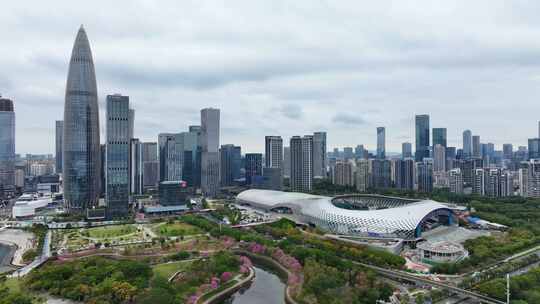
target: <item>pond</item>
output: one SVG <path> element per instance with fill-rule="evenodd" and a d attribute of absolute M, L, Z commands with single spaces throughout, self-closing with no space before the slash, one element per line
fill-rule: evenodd
<path fill-rule="evenodd" d="M 251 284 L 246 286 L 238 291 L 222 302 L 224 304 L 285 304 L 284 296 L 285 290 L 285 285 L 277 275 L 265 269 L 254 267 L 255 271 L 255 278 Z"/>

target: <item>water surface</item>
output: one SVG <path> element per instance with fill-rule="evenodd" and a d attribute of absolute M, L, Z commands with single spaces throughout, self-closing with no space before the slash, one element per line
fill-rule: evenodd
<path fill-rule="evenodd" d="M 277 275 L 267 270 L 256 267 L 254 267 L 255 271 L 255 278 L 251 284 L 244 287 L 222 302 L 224 304 L 284 304 L 285 302 L 284 298 L 285 288 L 285 284 L 281 281 Z"/>

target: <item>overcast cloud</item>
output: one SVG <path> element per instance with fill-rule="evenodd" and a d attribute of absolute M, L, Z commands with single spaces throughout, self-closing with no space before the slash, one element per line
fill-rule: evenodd
<path fill-rule="evenodd" d="M 17 124 L 17 153 L 45 153 L 54 151 L 54 121 L 63 118 L 64 91 L 71 49 L 79 26 L 84 23 L 91 43 L 96 69 L 102 122 L 105 96 L 114 93 L 128 94 L 136 113 L 135 135 L 145 141 L 156 141 L 158 132 L 181 132 L 190 125 L 199 123 L 199 109 L 210 106 L 221 108 L 222 142 L 242 145 L 243 152 L 263 152 L 264 135 L 282 135 L 287 143 L 289 136 L 327 130 L 329 148 L 364 144 L 371 149 L 375 148 L 377 126 L 386 126 L 387 151 L 399 151 L 402 141 L 414 142 L 414 115 L 428 113 L 431 117 L 431 127 L 448 127 L 449 145 L 461 145 L 461 134 L 464 128 L 482 136 L 482 142 L 494 142 L 499 150 L 504 142 L 526 145 L 526 139 L 537 135 L 537 122 L 540 118 L 540 1 L 317 1 L 313 0 L 179 1 L 168 0 L 90 1 L 4 1 L 0 10 L 0 93 L 15 101 Z"/>

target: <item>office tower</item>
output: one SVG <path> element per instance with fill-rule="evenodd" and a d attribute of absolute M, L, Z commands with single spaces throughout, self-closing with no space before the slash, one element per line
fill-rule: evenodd
<path fill-rule="evenodd" d="M 452 160 L 457 158 L 457 152 L 456 147 L 446 147 L 446 158 L 448 159 L 452 159 Z"/>
<path fill-rule="evenodd" d="M 129 194 L 142 194 L 141 174 L 142 170 L 141 165 L 141 144 L 138 138 L 130 138 L 129 159 Z"/>
<path fill-rule="evenodd" d="M 284 177 L 289 178 L 290 178 L 291 172 L 291 167 L 290 148 L 288 147 L 284 147 L 283 152 L 283 173 Z"/>
<path fill-rule="evenodd" d="M 402 142 L 402 157 L 403 159 L 407 158 L 411 158 L 412 156 L 412 144 L 408 142 L 404 142 L 403 144 Z"/>
<path fill-rule="evenodd" d="M 255 183 L 262 178 L 262 154 L 258 153 L 245 153 L 245 177 L 247 185 L 251 185 Z"/>
<path fill-rule="evenodd" d="M 472 157 L 473 153 L 473 150 L 472 145 L 473 147 L 472 138 L 472 132 L 469 130 L 465 130 L 463 133 L 463 155 L 465 159 Z"/>
<path fill-rule="evenodd" d="M 495 148 L 493 143 L 487 143 L 486 145 L 486 149 L 485 154 L 491 158 L 494 158 L 495 156 Z"/>
<path fill-rule="evenodd" d="M 353 149 L 352 147 L 344 147 L 344 151 L 343 156 L 345 161 L 350 160 L 354 158 L 354 154 Z"/>
<path fill-rule="evenodd" d="M 55 163 L 56 161 L 55 168 L 55 172 L 59 174 L 62 173 L 62 166 L 63 158 L 62 160 L 63 132 L 63 121 L 60 120 L 55 122 Z"/>
<path fill-rule="evenodd" d="M 158 135 L 159 155 L 159 181 L 163 181 L 167 180 L 168 169 L 167 167 L 168 159 L 169 143 L 174 140 L 174 134 L 170 133 L 161 133 Z"/>
<path fill-rule="evenodd" d="M 372 159 L 370 165 L 371 163 L 371 182 L 370 186 L 376 189 L 381 189 L 390 188 L 392 184 L 391 181 L 392 177 L 391 166 L 391 161 L 384 159 Z"/>
<path fill-rule="evenodd" d="M 528 158 L 531 159 L 540 159 L 540 138 L 530 138 L 532 139 L 528 139 Z"/>
<path fill-rule="evenodd" d="M 327 136 L 326 132 L 315 132 L 313 135 L 313 176 L 317 178 L 327 178 Z"/>
<path fill-rule="evenodd" d="M 168 138 L 166 145 L 166 175 L 165 179 L 168 181 L 178 181 L 183 180 L 184 176 L 184 171 L 183 173 L 184 165 L 184 145 L 185 135 L 187 132 L 178 133 Z"/>
<path fill-rule="evenodd" d="M 377 127 L 377 148 L 376 155 L 378 159 L 385 159 L 386 156 L 385 151 L 385 127 Z"/>
<path fill-rule="evenodd" d="M 199 126 L 189 126 L 189 131 L 196 140 L 197 144 L 193 152 L 192 160 L 193 162 L 193 179 L 192 183 L 194 187 L 201 187 L 201 173 L 202 155 L 202 151 L 201 140 L 202 142 L 201 127 Z"/>
<path fill-rule="evenodd" d="M 510 160 L 513 159 L 513 145 L 511 144 L 503 144 L 503 158 L 506 159 Z"/>
<path fill-rule="evenodd" d="M 340 158 L 340 153 L 338 148 L 334 148 L 333 151 L 333 157 L 337 159 L 338 158 Z"/>
<path fill-rule="evenodd" d="M 100 169 L 100 174 L 99 193 L 100 197 L 104 197 L 105 196 L 106 186 L 106 175 L 107 171 L 106 166 L 106 144 L 100 144 L 100 158 L 101 162 Z"/>
<path fill-rule="evenodd" d="M 129 101 L 129 97 L 116 94 L 114 95 L 108 95 L 106 101 L 107 106 L 106 110 L 106 171 L 106 192 L 107 214 L 108 218 L 119 218 L 126 217 L 128 213 L 129 193 L 129 157 L 130 142 Z"/>
<path fill-rule="evenodd" d="M 265 136 L 265 168 L 282 168 L 283 158 L 283 141 L 281 136 Z"/>
<path fill-rule="evenodd" d="M 446 170 L 446 148 L 440 144 L 436 144 L 434 147 L 433 152 L 433 168 L 434 172 L 445 172 Z"/>
<path fill-rule="evenodd" d="M 458 167 L 449 171 L 449 185 L 450 191 L 451 193 L 462 194 L 463 192 L 463 176 L 461 171 Z"/>
<path fill-rule="evenodd" d="M 480 136 L 476 135 L 475 135 L 473 136 L 472 137 L 472 156 L 476 158 L 481 158 L 482 156 L 481 149 Z"/>
<path fill-rule="evenodd" d="M 165 181 L 159 183 L 159 199 L 160 205 L 165 206 L 178 206 L 187 205 L 189 197 L 189 190 L 185 181 Z"/>
<path fill-rule="evenodd" d="M 133 138 L 134 138 L 134 134 L 135 116 L 135 110 L 133 109 L 129 109 L 128 122 L 128 134 L 130 139 Z"/>
<path fill-rule="evenodd" d="M 395 188 L 403 190 L 414 190 L 414 183 L 415 177 L 414 172 L 415 162 L 413 158 L 406 158 L 404 159 L 399 159 L 395 160 L 394 165 L 395 167 L 394 174 Z"/>
<path fill-rule="evenodd" d="M 220 174 L 221 186 L 230 186 L 234 185 L 234 181 L 240 178 L 241 162 L 241 147 L 230 144 L 226 145 L 222 145 L 220 151 L 220 167 L 221 165 Z"/>
<path fill-rule="evenodd" d="M 143 193 L 148 189 L 155 189 L 158 187 L 159 179 L 159 172 L 158 149 L 158 144 L 155 142 L 142 142 L 140 150 L 141 158 L 141 176 L 140 187 Z"/>
<path fill-rule="evenodd" d="M 6 196 L 10 193 L 13 193 L 15 189 L 15 114 L 12 100 L 4 98 L 0 94 L 0 198 Z"/>
<path fill-rule="evenodd" d="M 298 136 L 293 136 L 290 141 L 291 163 L 291 173 L 290 186 L 293 191 L 311 191 L 313 184 L 313 136 L 306 135 L 302 137 Z"/>
<path fill-rule="evenodd" d="M 425 158 L 422 162 L 417 163 L 417 174 L 418 192 L 429 193 L 433 191 L 433 160 L 429 158 Z"/>
<path fill-rule="evenodd" d="M 278 168 L 266 167 L 264 168 L 263 169 L 263 175 L 262 188 L 265 189 L 270 190 L 281 191 L 283 187 L 283 178 L 281 168 Z"/>
<path fill-rule="evenodd" d="M 540 120 L 538 123 L 538 136 L 540 139 Z"/>
<path fill-rule="evenodd" d="M 333 168 L 332 173 L 332 182 L 337 185 L 346 186 L 354 186 L 354 167 L 352 161 L 338 161 Z"/>
<path fill-rule="evenodd" d="M 355 182 L 355 186 L 357 191 L 362 192 L 366 192 L 370 186 L 370 181 L 369 170 L 370 164 L 369 160 L 365 159 L 360 159 L 356 161 Z"/>
<path fill-rule="evenodd" d="M 420 163 L 424 158 L 429 158 L 430 142 L 430 132 L 429 115 L 416 115 L 415 120 L 415 135 L 416 143 L 415 160 Z"/>
<path fill-rule="evenodd" d="M 82 25 L 75 40 L 70 61 L 66 88 L 64 116 L 63 151 L 63 178 L 65 206 L 70 213 L 84 214 L 87 209 L 98 205 L 100 190 L 100 150 L 99 117 L 95 71 L 89 41 Z"/>
<path fill-rule="evenodd" d="M 205 196 L 214 197 L 217 195 L 219 188 L 219 151 L 220 123 L 220 109 L 206 108 L 201 110 L 201 145 L 202 149 L 201 160 L 201 188 L 202 192 Z"/>
<path fill-rule="evenodd" d="M 434 148 L 437 144 L 439 144 L 446 148 L 447 146 L 447 129 L 445 128 L 433 128 L 432 133 L 433 139 L 433 143 L 432 144 Z"/>
<path fill-rule="evenodd" d="M 365 158 L 365 153 L 366 151 L 363 145 L 357 145 L 355 148 L 355 158 L 357 159 L 361 159 Z"/>

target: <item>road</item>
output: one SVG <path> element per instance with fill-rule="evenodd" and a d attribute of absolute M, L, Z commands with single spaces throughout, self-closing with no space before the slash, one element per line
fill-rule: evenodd
<path fill-rule="evenodd" d="M 432 286 L 444 289 L 448 291 L 452 292 L 468 297 L 473 298 L 477 300 L 481 303 L 492 304 L 505 304 L 505 302 L 501 301 L 470 291 L 466 290 L 453 286 L 440 282 L 430 280 L 425 278 L 419 277 L 403 271 L 396 270 L 392 270 L 368 264 L 357 262 L 353 262 L 353 263 L 373 270 L 380 274 L 396 279 L 402 279 L 414 282 Z"/>

